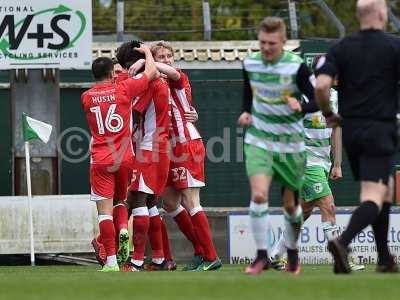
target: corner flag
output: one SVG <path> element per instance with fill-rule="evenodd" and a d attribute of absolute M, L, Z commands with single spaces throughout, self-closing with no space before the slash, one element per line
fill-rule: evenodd
<path fill-rule="evenodd" d="M 30 243 L 31 265 L 34 266 L 35 264 L 34 240 L 33 229 L 33 223 L 32 200 L 31 175 L 30 168 L 30 162 L 29 141 L 35 139 L 39 139 L 45 143 L 49 141 L 52 129 L 52 126 L 48 124 L 29 117 L 24 112 L 22 115 L 22 125 L 25 148 L 26 176 L 27 180 L 28 202 L 29 221 L 30 239 Z"/>
<path fill-rule="evenodd" d="M 39 138 L 39 139 L 45 143 L 47 143 L 48 142 L 52 131 L 52 125 L 37 120 L 29 117 L 27 114 L 23 113 L 22 117 L 23 133 L 24 141 L 27 141 Z"/>

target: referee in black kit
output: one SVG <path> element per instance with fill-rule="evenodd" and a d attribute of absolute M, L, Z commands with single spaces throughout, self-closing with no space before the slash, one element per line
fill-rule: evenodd
<path fill-rule="evenodd" d="M 399 272 L 395 261 L 388 248 L 387 241 L 390 208 L 393 197 L 393 186 L 394 156 L 397 148 L 396 115 L 398 111 L 398 82 L 400 78 L 400 40 L 384 32 L 387 22 L 387 8 L 385 0 L 358 0 L 357 5 L 357 14 L 360 24 L 360 31 L 343 39 L 330 49 L 325 59 L 321 61 L 317 67 L 316 99 L 330 127 L 341 125 L 343 129 L 343 142 L 346 149 L 354 177 L 361 182 L 360 197 L 361 204 L 353 213 L 347 228 L 338 238 L 328 243 L 328 248 L 334 259 L 334 273 L 351 273 L 348 261 L 348 246 L 353 238 L 367 226 L 372 225 L 376 241 L 378 256 L 376 272 Z M 339 115 L 333 113 L 329 105 L 329 91 L 335 77 L 338 76 L 339 110 Z"/>

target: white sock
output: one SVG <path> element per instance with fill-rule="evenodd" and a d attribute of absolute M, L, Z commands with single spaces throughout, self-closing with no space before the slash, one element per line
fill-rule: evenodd
<path fill-rule="evenodd" d="M 131 263 L 135 264 L 135 265 L 140 267 L 141 266 L 143 265 L 144 261 L 142 260 L 137 260 L 131 259 Z"/>
<path fill-rule="evenodd" d="M 107 256 L 106 265 L 110 267 L 112 267 L 116 265 L 117 265 L 117 260 L 116 255 L 111 255 L 113 256 Z"/>
<path fill-rule="evenodd" d="M 149 216 L 149 211 L 147 207 L 140 207 L 132 209 L 132 215 L 133 217 L 138 216 Z"/>
<path fill-rule="evenodd" d="M 171 212 L 167 213 L 167 215 L 168 215 L 173 218 L 174 218 L 181 213 L 184 209 L 184 208 L 181 204 L 177 209 Z"/>
<path fill-rule="evenodd" d="M 165 258 L 152 258 L 152 262 L 156 264 L 159 264 L 163 263 L 164 259 Z"/>
<path fill-rule="evenodd" d="M 322 222 L 322 227 L 324 234 L 328 241 L 330 241 L 338 237 L 340 232 L 339 233 L 339 229 L 335 223 L 327 222 Z"/>
<path fill-rule="evenodd" d="M 258 204 L 252 201 L 251 200 L 249 211 L 250 221 L 254 239 L 255 241 L 257 250 L 267 250 L 267 233 L 269 228 L 268 215 L 268 203 Z"/>
<path fill-rule="evenodd" d="M 278 260 L 282 258 L 286 252 L 287 248 L 286 250 L 285 242 L 284 233 L 282 233 L 279 239 L 274 245 L 271 251 L 270 257 L 274 260 Z"/>
<path fill-rule="evenodd" d="M 152 217 L 159 215 L 159 212 L 157 206 L 155 206 L 151 207 L 149 210 L 148 208 L 149 216 Z"/>
<path fill-rule="evenodd" d="M 285 244 L 286 248 L 293 249 L 297 249 L 298 245 L 298 239 L 301 228 L 301 226 L 303 222 L 303 217 L 302 210 L 300 205 L 298 205 L 295 211 L 292 215 L 290 215 L 286 212 L 284 213 L 285 219 L 285 227 L 284 236 Z"/>

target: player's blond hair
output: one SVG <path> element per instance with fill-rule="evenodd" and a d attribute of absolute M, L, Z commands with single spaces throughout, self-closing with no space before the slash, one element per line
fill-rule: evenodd
<path fill-rule="evenodd" d="M 170 51 L 171 51 L 172 54 L 174 54 L 174 50 L 171 44 L 165 41 L 160 41 L 151 45 L 150 49 L 154 57 L 160 49 L 164 49 L 164 48 Z"/>
<path fill-rule="evenodd" d="M 268 33 L 272 33 L 279 32 L 286 38 L 286 27 L 285 23 L 283 19 L 278 17 L 265 17 L 260 23 L 258 27 L 257 33 L 261 32 L 260 31 Z"/>

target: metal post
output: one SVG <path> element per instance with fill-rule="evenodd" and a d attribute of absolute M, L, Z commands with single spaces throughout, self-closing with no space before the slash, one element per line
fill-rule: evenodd
<path fill-rule="evenodd" d="M 291 38 L 294 39 L 298 39 L 298 25 L 296 11 L 296 5 L 294 1 L 288 0 L 289 18 L 290 22 L 291 34 Z"/>
<path fill-rule="evenodd" d="M 327 17 L 332 21 L 339 32 L 339 37 L 342 38 L 345 36 L 346 32 L 345 33 L 345 28 L 342 22 L 338 19 L 334 13 L 329 7 L 324 0 L 316 0 L 315 3 L 316 4 L 318 5 Z"/>
<path fill-rule="evenodd" d="M 203 14 L 203 18 L 204 36 L 204 40 L 209 41 L 211 40 L 211 24 L 210 9 L 208 0 L 203 0 L 202 2 Z"/>
<path fill-rule="evenodd" d="M 123 42 L 124 38 L 124 0 L 117 0 L 116 13 L 117 32 L 117 42 Z"/>
<path fill-rule="evenodd" d="M 28 212 L 30 239 L 30 252 L 31 266 L 35 266 L 35 256 L 34 245 L 33 224 L 33 218 L 32 197 L 31 178 L 30 161 L 29 142 L 25 140 L 25 157 L 26 167 L 27 183 L 28 205 Z"/>

